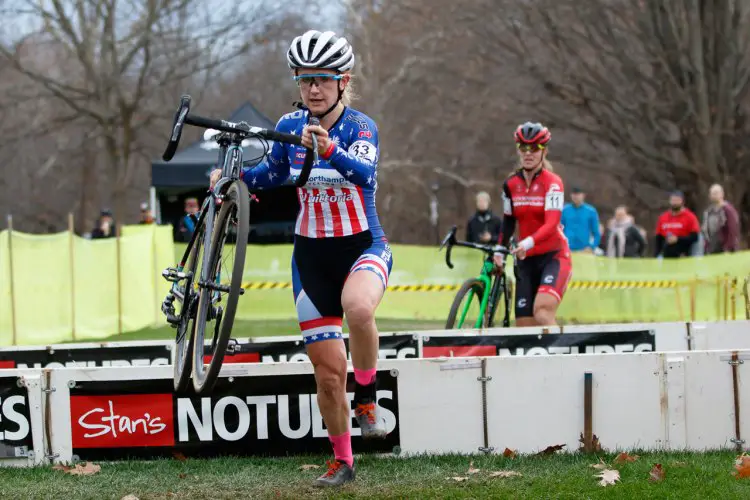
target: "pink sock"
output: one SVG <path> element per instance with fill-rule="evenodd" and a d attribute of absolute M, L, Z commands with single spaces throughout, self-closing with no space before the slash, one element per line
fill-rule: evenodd
<path fill-rule="evenodd" d="M 369 385 L 375 381 L 376 375 L 376 368 L 366 369 L 365 370 L 361 369 L 353 368 L 354 373 L 356 382 L 360 385 L 364 386 Z"/>
<path fill-rule="evenodd" d="M 351 467 L 353 463 L 353 457 L 350 430 L 345 433 L 337 436 L 328 435 L 333 447 L 335 459 L 339 460 L 346 463 Z"/>

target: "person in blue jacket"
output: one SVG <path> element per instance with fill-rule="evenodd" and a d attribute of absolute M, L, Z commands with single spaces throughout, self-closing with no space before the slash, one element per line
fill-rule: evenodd
<path fill-rule="evenodd" d="M 592 252 L 599 247 L 600 239 L 600 233 L 599 218 L 597 210 L 591 205 L 585 202 L 585 193 L 581 188 L 575 187 L 572 191 L 571 197 L 572 203 L 567 203 L 564 207 L 562 212 L 561 223 L 571 251 L 587 251 Z"/>

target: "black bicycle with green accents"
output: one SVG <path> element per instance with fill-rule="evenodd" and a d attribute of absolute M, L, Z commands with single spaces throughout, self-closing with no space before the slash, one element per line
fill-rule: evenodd
<path fill-rule="evenodd" d="M 513 290 L 505 272 L 498 274 L 493 263 L 493 255 L 497 253 L 503 254 L 506 261 L 510 251 L 505 246 L 494 244 L 481 244 L 456 240 L 457 227 L 453 226 L 451 230 L 442 242 L 440 249 L 446 248 L 446 264 L 450 269 L 454 267 L 451 261 L 451 251 L 454 246 L 459 246 L 475 249 L 484 252 L 485 256 L 480 274 L 476 277 L 467 279 L 459 289 L 451 306 L 446 325 L 446 329 L 456 329 L 467 328 L 471 329 L 488 328 L 494 326 L 494 320 L 500 310 L 503 314 L 502 327 L 509 327 Z"/>

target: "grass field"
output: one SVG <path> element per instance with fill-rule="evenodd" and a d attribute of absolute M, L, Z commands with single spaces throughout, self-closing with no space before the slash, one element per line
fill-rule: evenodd
<path fill-rule="evenodd" d="M 735 454 L 727 451 L 705 453 L 644 453 L 634 462 L 611 466 L 620 472 L 620 481 L 612 486 L 600 487 L 591 464 L 597 462 L 597 457 L 578 454 L 566 454 L 546 457 L 526 456 L 511 459 L 500 456 L 465 457 L 457 456 L 394 458 L 363 457 L 358 460 L 358 479 L 344 489 L 319 491 L 311 486 L 312 481 L 323 469 L 299 470 L 303 464 L 322 464 L 324 457 L 307 457 L 272 459 L 159 460 L 102 464 L 101 472 L 91 476 L 73 476 L 46 468 L 11 470 L 0 470 L 0 499 L 121 499 L 131 494 L 140 499 L 327 498 L 597 498 L 646 499 L 650 498 L 699 499 L 750 499 L 750 479 L 736 479 L 733 475 Z M 665 474 L 663 481 L 649 482 L 649 472 L 655 463 L 661 463 Z M 491 477 L 490 473 L 499 470 L 515 471 L 522 475 L 508 478 Z M 479 472 L 468 475 L 470 460 Z M 603 455 L 604 459 L 611 464 L 614 455 Z M 452 478 L 468 478 L 459 482 Z"/>
<path fill-rule="evenodd" d="M 273 320 L 235 321 L 232 336 L 238 338 L 270 336 L 278 336 L 299 335 L 299 326 L 295 319 L 287 320 Z M 377 319 L 378 328 L 382 332 L 407 331 L 437 329 L 444 329 L 445 321 L 390 319 Z M 111 336 L 102 340 L 107 342 L 116 341 L 125 341 L 159 339 L 174 339 L 175 330 L 166 324 L 161 327 L 144 329 Z M 344 323 L 344 332 L 349 331 Z"/>

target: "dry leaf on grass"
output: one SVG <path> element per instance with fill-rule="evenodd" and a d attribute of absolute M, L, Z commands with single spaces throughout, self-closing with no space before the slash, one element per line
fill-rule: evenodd
<path fill-rule="evenodd" d="M 54 466 L 52 470 L 59 470 L 72 475 L 92 475 L 100 472 L 101 468 L 99 465 L 90 462 L 86 462 L 83 464 L 76 464 L 75 466 L 71 466 L 59 464 Z"/>
<path fill-rule="evenodd" d="M 599 440 L 598 436 L 593 433 L 592 440 L 592 452 L 601 452 L 602 450 Z M 580 449 L 583 450 L 585 447 L 585 440 L 582 432 L 581 434 L 580 432 L 579 443 L 581 443 Z"/>
<path fill-rule="evenodd" d="M 468 477 L 450 477 L 452 478 L 448 478 L 457 482 L 462 482 L 468 480 Z"/>
<path fill-rule="evenodd" d="M 738 457 L 735 461 L 735 467 L 736 471 L 733 473 L 736 478 L 746 478 L 750 477 L 750 456 L 743 453 L 742 455 Z"/>
<path fill-rule="evenodd" d="M 663 468 L 662 469 L 662 464 L 656 463 L 653 467 L 650 472 L 649 481 L 654 482 L 662 481 L 665 476 L 665 472 Z"/>
<path fill-rule="evenodd" d="M 613 461 L 613 463 L 618 464 L 620 464 L 628 462 L 632 462 L 636 461 L 639 457 L 638 455 L 630 455 L 626 452 L 621 452 Z"/>
<path fill-rule="evenodd" d="M 620 480 L 620 475 L 619 471 L 615 470 L 605 469 L 595 476 L 596 477 L 600 478 L 599 484 L 602 486 L 614 485 L 618 481 Z"/>
<path fill-rule="evenodd" d="M 179 479 L 185 479 L 188 475 L 189 474 L 183 473 L 179 473 L 178 476 Z"/>
<path fill-rule="evenodd" d="M 474 474 L 481 472 L 481 469 L 475 469 L 473 466 L 473 461 L 471 461 L 468 469 L 467 474 L 471 475 Z"/>
<path fill-rule="evenodd" d="M 565 444 L 561 444 L 559 445 L 553 445 L 549 446 L 537 454 L 537 456 L 545 456 L 553 454 L 558 451 L 562 450 L 565 446 Z"/>
<path fill-rule="evenodd" d="M 121 500 L 139 500 L 137 496 L 130 494 L 122 498 Z"/>
<path fill-rule="evenodd" d="M 603 470 L 608 468 L 608 466 L 600 457 L 599 461 L 600 459 L 599 463 L 589 465 L 591 467 L 598 470 Z"/>
<path fill-rule="evenodd" d="M 488 477 L 498 477 L 502 478 L 517 477 L 521 477 L 522 475 L 521 473 L 514 471 L 510 471 L 505 470 L 501 471 L 495 471 L 490 473 Z"/>
<path fill-rule="evenodd" d="M 506 458 L 516 458 L 517 456 L 517 450 L 513 450 L 506 447 L 502 455 Z"/>
<path fill-rule="evenodd" d="M 670 464 L 671 467 L 686 467 L 687 465 L 687 463 L 683 461 L 675 461 Z"/>
<path fill-rule="evenodd" d="M 320 467 L 320 465 L 314 464 L 304 464 L 300 466 L 299 469 L 304 471 L 314 469 L 319 469 Z"/>
<path fill-rule="evenodd" d="M 180 461 L 184 462 L 187 461 L 187 458 L 183 453 L 179 452 L 173 452 L 173 458 Z"/>

